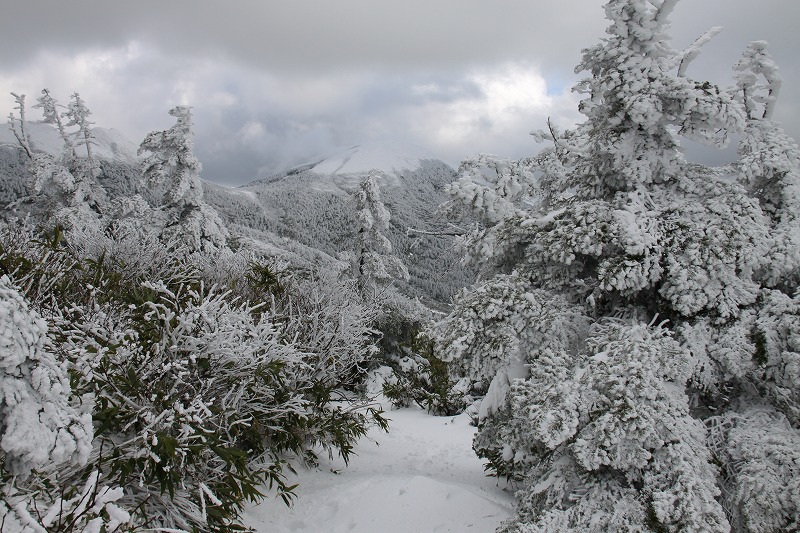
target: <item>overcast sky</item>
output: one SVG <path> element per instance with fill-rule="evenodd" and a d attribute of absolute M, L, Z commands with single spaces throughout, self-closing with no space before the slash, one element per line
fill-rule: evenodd
<path fill-rule="evenodd" d="M 138 0 L 125 3 L 107 0 L 6 1 L 0 23 L 0 93 L 23 92 L 32 104 L 43 86 L 64 103 L 75 90 L 85 99 L 98 126 L 117 128 L 137 145 L 148 131 L 168 128 L 174 120 L 166 112 L 177 103 L 195 107 L 196 153 L 204 165 L 203 179 L 236 185 L 360 142 L 401 140 L 419 145 L 455 166 L 465 156 L 483 152 L 520 158 L 538 150 L 528 132 L 543 127 L 548 116 L 566 128 L 578 121 L 576 96 L 571 93 L 581 49 L 596 43 L 606 27 L 601 0 L 401 0 L 192 1 Z M 767 40 L 785 79 L 776 115 L 793 137 L 800 138 L 800 1 L 789 0 L 681 0 L 672 18 L 673 46 L 686 46 L 711 26 L 725 27 L 689 69 L 689 77 L 730 84 L 730 69 L 750 40 Z M 13 106 L 12 96 L 0 97 L 0 111 L 5 117 Z"/>

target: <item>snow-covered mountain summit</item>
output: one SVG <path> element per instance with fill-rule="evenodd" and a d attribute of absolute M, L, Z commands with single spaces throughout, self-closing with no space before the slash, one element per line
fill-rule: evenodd
<path fill-rule="evenodd" d="M 344 175 L 363 174 L 375 169 L 390 173 L 406 170 L 413 171 L 421 167 L 423 161 L 439 159 L 421 147 L 412 144 L 402 143 L 369 142 L 356 145 L 327 157 L 320 161 L 307 166 L 308 170 L 317 174 L 328 175 Z"/>
<path fill-rule="evenodd" d="M 366 174 L 373 169 L 382 171 L 378 181 L 382 189 L 415 188 L 413 183 L 400 183 L 404 180 L 430 182 L 440 185 L 450 179 L 453 173 L 452 168 L 424 148 L 412 144 L 399 142 L 366 142 L 334 152 L 288 170 L 250 183 L 245 188 L 260 188 L 268 185 L 273 188 L 278 182 L 284 186 L 295 187 L 300 185 L 304 187 L 336 194 L 348 194 L 355 190 Z M 443 182 L 440 178 L 442 173 L 448 176 Z M 437 176 L 431 177 L 431 170 Z"/>

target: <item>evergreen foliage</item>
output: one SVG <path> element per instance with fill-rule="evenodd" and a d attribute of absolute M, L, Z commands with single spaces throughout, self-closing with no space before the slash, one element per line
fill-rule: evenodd
<path fill-rule="evenodd" d="M 449 316 L 431 328 L 440 358 L 452 362 L 458 375 L 490 382 L 480 410 L 474 447 L 496 473 L 522 482 L 516 518 L 503 526 L 504 531 L 769 531 L 795 529 L 798 499 L 793 488 L 784 496 L 771 498 L 795 475 L 799 455 L 784 444 L 798 439 L 798 383 L 793 340 L 797 242 L 793 191 L 800 162 L 796 145 L 771 120 L 780 80 L 762 42 L 752 44 L 736 67 L 738 87 L 728 90 L 686 77 L 687 66 L 718 29 L 713 29 L 685 51 L 671 50 L 666 32 L 675 0 L 611 0 L 605 4 L 609 37 L 585 51 L 578 69 L 589 74 L 575 89 L 584 96 L 579 108 L 586 121 L 564 133 L 552 126 L 534 135 L 554 146 L 522 161 L 503 161 L 484 156 L 462 162 L 460 179 L 449 186 L 452 211 L 472 213 L 481 224 L 461 242 L 470 260 L 484 264 L 484 281 L 459 295 Z M 717 170 L 688 162 L 679 149 L 678 136 L 723 147 L 732 133 L 743 133 L 739 164 Z"/>
<path fill-rule="evenodd" d="M 407 342 L 400 346 L 394 345 L 389 361 L 392 372 L 382 385 L 383 394 L 397 407 L 408 407 L 413 403 L 432 414 L 438 416 L 452 416 L 462 413 L 474 402 L 474 398 L 470 395 L 472 384 L 468 379 L 453 380 L 450 365 L 437 357 L 433 352 L 433 343 L 424 336 L 416 327 L 407 336 Z"/>

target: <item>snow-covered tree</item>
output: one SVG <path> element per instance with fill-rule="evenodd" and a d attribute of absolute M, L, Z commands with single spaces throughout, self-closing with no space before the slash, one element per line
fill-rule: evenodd
<path fill-rule="evenodd" d="M 739 76 L 740 95 L 687 77 L 688 65 L 718 29 L 712 29 L 684 51 L 669 47 L 668 17 L 678 0 L 610 0 L 604 7 L 611 24 L 603 42 L 586 50 L 578 70 L 589 74 L 575 89 L 584 96 L 578 109 L 586 118 L 575 130 L 562 132 L 553 127 L 534 135 L 554 145 L 532 158 L 514 162 L 482 157 L 463 162 L 460 179 L 449 187 L 453 209 L 474 212 L 481 224 L 462 241 L 472 261 L 483 263 L 486 280 L 457 297 L 451 314 L 432 329 L 440 354 L 464 374 L 487 384 L 474 446 L 498 473 L 523 481 L 517 518 L 504 526 L 507 531 L 763 531 L 731 510 L 753 489 L 752 472 L 765 467 L 773 491 L 793 475 L 796 459 L 783 448 L 765 456 L 737 456 L 730 435 L 708 440 L 708 427 L 731 424 L 716 418 L 724 413 L 749 434 L 745 437 L 766 447 L 777 445 L 770 434 L 749 424 L 748 410 L 763 404 L 787 421 L 782 430 L 796 436 L 798 374 L 790 331 L 794 331 L 794 304 L 786 294 L 762 289 L 762 279 L 780 278 L 786 288 L 797 284 L 770 266 L 772 241 L 764 175 L 782 179 L 790 174 L 776 171 L 778 155 L 762 148 L 743 150 L 742 185 L 727 178 L 731 170 L 710 168 L 688 162 L 679 148 L 679 135 L 721 148 L 731 135 L 766 119 L 754 104 L 773 110 L 777 76 L 757 45 L 736 69 L 765 77 L 767 87 L 756 87 L 753 74 Z M 769 522 L 788 528 L 798 499 L 790 496 L 770 505 L 753 502 L 750 513 L 781 516 Z M 735 470 L 749 460 L 748 474 L 722 477 L 717 465 Z M 791 186 L 780 185 L 782 203 L 791 199 Z M 783 149 L 781 163 L 794 152 Z"/>
<path fill-rule="evenodd" d="M 92 129 L 94 123 L 87 118 L 92 114 L 79 94 L 76 92 L 71 95 L 67 109 L 64 113 L 64 117 L 68 119 L 68 123 L 64 126 L 68 128 L 73 126 L 77 128 L 73 135 L 75 146 L 81 146 L 85 147 L 88 163 L 93 164 L 92 146 L 96 143 L 94 133 Z M 44 108 L 45 113 L 49 110 L 49 106 Z M 44 117 L 48 118 L 47 113 Z"/>
<path fill-rule="evenodd" d="M 142 171 L 144 177 L 153 185 L 162 184 L 166 185 L 167 189 L 163 202 L 168 205 L 174 204 L 183 207 L 195 207 L 201 204 L 203 192 L 200 177 L 202 166 L 193 153 L 193 126 L 191 108 L 187 106 L 177 106 L 169 111 L 170 115 L 176 118 L 176 124 L 166 131 L 155 131 L 148 134 L 139 147 L 139 154 L 150 152 L 143 164 Z"/>
<path fill-rule="evenodd" d="M 44 117 L 43 122 L 55 126 L 64 141 L 64 150 L 70 154 L 74 160 L 77 158 L 73 140 L 62 120 L 64 113 L 59 111 L 59 105 L 48 89 L 44 88 L 41 95 L 37 100 L 37 104 L 32 107 L 41 109 Z M 93 136 L 90 131 L 90 139 Z M 89 114 L 87 109 L 86 117 Z"/>
<path fill-rule="evenodd" d="M 12 131 L 20 146 L 30 158 L 32 156 L 32 152 L 26 130 L 26 117 L 25 94 L 10 93 L 14 98 L 17 105 L 15 107 L 20 117 L 16 117 L 12 111 L 8 116 L 8 121 Z"/>
<path fill-rule="evenodd" d="M 10 116 L 9 120 L 21 146 L 30 159 L 29 167 L 33 179 L 28 185 L 30 196 L 28 203 L 35 216 L 48 224 L 55 223 L 69 229 L 91 225 L 98 225 L 107 203 L 107 195 L 96 179 L 99 173 L 99 166 L 92 156 L 91 147 L 94 137 L 88 117 L 91 113 L 77 93 L 73 94 L 69 109 L 59 114 L 58 104 L 47 89 L 43 89 L 42 94 L 34 108 L 42 109 L 45 123 L 55 125 L 64 141 L 64 152 L 56 156 L 44 152 L 32 150 L 26 132 L 25 95 L 15 95 L 19 117 Z M 75 146 L 86 146 L 86 157 L 77 157 Z M 67 131 L 68 127 L 78 127 L 74 132 Z M 66 125 L 61 118 L 67 118 Z"/>
<path fill-rule="evenodd" d="M 750 44 L 740 60 L 734 67 L 736 74 L 736 97 L 743 103 L 747 117 L 747 121 L 738 149 L 740 159 L 736 165 L 740 181 L 759 201 L 762 209 L 769 218 L 772 235 L 774 242 L 769 251 L 769 259 L 765 262 L 763 275 L 767 284 L 790 293 L 794 291 L 800 281 L 800 197 L 800 149 L 794 139 L 790 138 L 774 119 L 775 107 L 782 81 L 777 67 L 767 51 L 767 42 L 758 41 Z"/>
<path fill-rule="evenodd" d="M 394 279 L 408 279 L 409 273 L 402 261 L 392 253 L 392 245 L 383 233 L 389 228 L 390 213 L 381 200 L 378 182 L 380 171 L 372 169 L 361 183 L 355 195 L 357 214 L 357 247 L 354 259 L 354 274 L 363 290 L 373 289 L 378 286 L 384 285 Z"/>
<path fill-rule="evenodd" d="M 87 118 L 92 114 L 79 94 L 75 92 L 71 96 L 63 116 L 67 121 L 63 128 L 75 128 L 65 140 L 65 147 L 62 159 L 65 159 L 70 171 L 76 178 L 76 201 L 80 204 L 87 204 L 97 211 L 103 211 L 98 205 L 98 198 L 102 198 L 101 202 L 105 208 L 106 199 L 102 189 L 96 181 L 101 172 L 99 164 L 94 158 L 92 148 L 96 143 L 93 129 L 94 123 Z M 86 157 L 72 157 L 81 146 L 85 149 Z M 49 102 L 43 109 L 47 121 L 50 108 L 56 102 Z"/>
<path fill-rule="evenodd" d="M 193 126 L 190 106 L 177 106 L 168 112 L 177 119 L 176 124 L 168 130 L 150 132 L 140 145 L 139 154 L 150 152 L 142 165 L 142 174 L 152 185 L 166 185 L 163 211 L 167 218 L 163 233 L 165 239 L 182 241 L 190 250 L 199 250 L 224 247 L 228 233 L 217 213 L 212 207 L 203 202 L 203 190 L 199 175 L 202 169 L 202 165 L 193 154 Z"/>

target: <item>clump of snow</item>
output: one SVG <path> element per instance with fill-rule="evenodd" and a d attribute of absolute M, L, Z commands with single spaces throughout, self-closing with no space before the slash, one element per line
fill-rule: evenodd
<path fill-rule="evenodd" d="M 341 459 L 323 459 L 317 468 L 298 471 L 297 499 L 289 510 L 279 498 L 268 500 L 246 510 L 246 524 L 260 533 L 348 532 L 359 533 L 399 533 L 493 531 L 513 513 L 513 492 L 495 478 L 485 476 L 481 462 L 470 447 L 475 430 L 465 413 L 456 417 L 433 417 L 417 409 L 402 409 L 386 413 L 391 420 L 389 434 L 374 430 L 356 446 L 355 453 L 346 468 Z"/>
<path fill-rule="evenodd" d="M 527 368 L 522 360 L 517 359 L 508 366 L 500 369 L 492 380 L 485 397 L 481 402 L 479 409 L 479 419 L 483 420 L 500 409 L 506 401 L 506 397 L 515 379 L 525 379 L 527 375 Z"/>
<path fill-rule="evenodd" d="M 371 142 L 360 144 L 326 158 L 320 162 L 313 165 L 311 171 L 317 174 L 330 175 L 340 175 L 363 174 L 375 169 L 390 173 L 406 170 L 415 170 L 419 168 L 423 160 L 433 160 L 438 158 L 426 152 L 423 148 L 411 144 Z"/>

